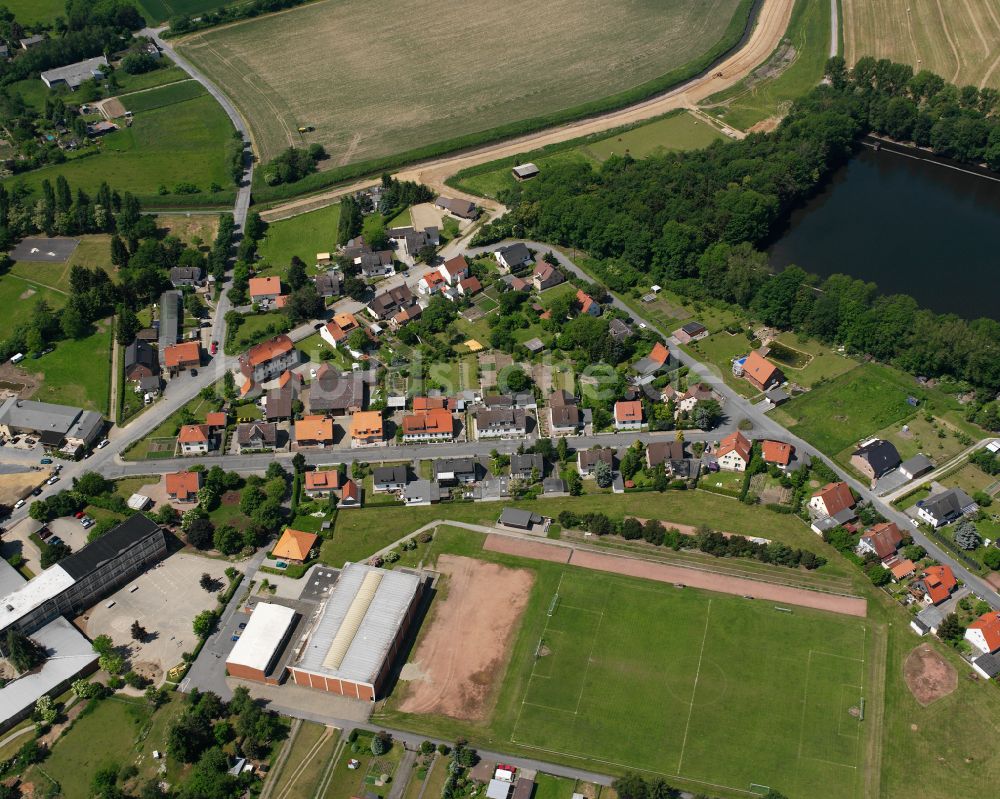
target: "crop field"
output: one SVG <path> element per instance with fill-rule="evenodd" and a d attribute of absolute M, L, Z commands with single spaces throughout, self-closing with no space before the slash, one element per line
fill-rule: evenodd
<path fill-rule="evenodd" d="M 403 721 L 436 734 L 465 733 L 503 743 L 515 752 L 584 767 L 642 771 L 699 786 L 749 792 L 752 783 L 770 786 L 795 799 L 813 796 L 815 785 L 822 784 L 824 799 L 854 799 L 862 795 L 864 746 L 879 730 L 859 718 L 862 697 L 868 699 L 867 620 L 796 608 L 790 613 L 775 609 L 774 604 L 581 570 L 566 565 L 502 557 L 505 564 L 536 567 L 536 580 L 505 676 L 497 676 L 500 700 L 490 722 L 471 731 L 466 725 L 432 716 L 413 717 L 390 708 L 383 724 Z"/>
<path fill-rule="evenodd" d="M 660 78 L 699 59 L 732 34 L 732 21 L 740 28 L 748 6 L 740 0 L 630 0 L 626 2 L 558 0 L 542 4 L 526 0 L 497 3 L 475 0 L 458 5 L 441 0 L 400 0 L 378 15 L 361 0 L 325 0 L 289 11 L 193 35 L 179 42 L 179 49 L 223 88 L 249 120 L 257 153 L 265 162 L 288 146 L 319 142 L 331 153 L 327 165 L 336 166 L 406 151 L 586 104 Z M 300 126 L 314 126 L 315 132 L 299 135 Z M 518 20 L 515 36 L 510 21 Z"/>
<path fill-rule="evenodd" d="M 12 13 L 20 24 L 25 25 L 40 22 L 51 23 L 57 17 L 65 17 L 65 2 L 61 0 L 8 0 L 3 4 Z"/>
<path fill-rule="evenodd" d="M 49 166 L 7 179 L 4 184 L 23 184 L 34 189 L 46 178 L 54 182 L 59 173 L 64 175 L 74 190 L 80 188 L 92 194 L 104 180 L 114 188 L 131 191 L 147 203 L 177 203 L 177 195 L 158 196 L 158 190 L 161 185 L 171 192 L 178 183 L 187 182 L 199 188 L 200 192 L 196 197 L 202 204 L 225 204 L 232 201 L 233 191 L 226 155 L 226 144 L 232 133 L 231 122 L 216 101 L 206 93 L 202 92 L 195 98 L 136 114 L 133 125 L 108 134 L 103 139 L 101 152 L 93 156 L 69 159 L 65 163 Z M 226 191 L 212 194 L 209 190 L 212 182 L 222 186 Z M 147 93 L 151 95 L 173 90 L 172 86 Z"/>
<path fill-rule="evenodd" d="M 911 64 L 915 70 L 928 69 L 958 85 L 1000 88 L 1000 6 L 993 0 L 953 0 L 949 3 L 938 0 L 842 0 L 844 53 L 849 66 L 865 55 Z"/>
<path fill-rule="evenodd" d="M 149 111 L 193 99 L 206 93 L 204 88 L 194 79 L 180 81 L 158 88 L 133 93 L 120 98 L 127 110 L 137 113 Z"/>

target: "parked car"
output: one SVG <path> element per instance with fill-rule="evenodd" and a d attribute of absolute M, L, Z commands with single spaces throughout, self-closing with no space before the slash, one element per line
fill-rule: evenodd
<path fill-rule="evenodd" d="M 64 543 L 62 539 L 58 536 L 53 536 L 48 540 L 49 545 L 56 545 Z"/>
<path fill-rule="evenodd" d="M 12 506 L 16 509 L 19 509 L 25 505 L 25 501 L 24 499 L 20 499 Z"/>
<path fill-rule="evenodd" d="M 58 475 L 54 475 L 45 482 L 49 485 L 54 485 L 55 483 L 59 481 L 59 479 Z"/>
<path fill-rule="evenodd" d="M 81 519 L 85 516 L 85 512 L 83 511 L 79 511 L 74 514 L 75 519 Z"/>
<path fill-rule="evenodd" d="M 240 630 L 242 630 L 246 628 L 247 624 L 246 622 L 242 622 L 238 625 Z"/>
<path fill-rule="evenodd" d="M 50 530 L 44 527 L 38 534 L 40 538 L 44 541 L 48 539 L 52 534 Z"/>
<path fill-rule="evenodd" d="M 41 464 L 52 464 L 53 462 L 52 458 L 42 457 L 40 461 Z"/>
<path fill-rule="evenodd" d="M 233 636 L 232 634 L 231 641 L 234 642 L 235 642 L 239 640 L 240 636 L 236 634 L 234 634 Z"/>
<path fill-rule="evenodd" d="M 110 443 L 108 439 L 106 438 L 100 442 L 97 446 L 98 449 L 101 449 L 105 447 Z"/>
<path fill-rule="evenodd" d="M 192 368 L 189 371 L 190 376 L 194 377 L 198 375 L 197 369 Z"/>
<path fill-rule="evenodd" d="M 40 487 L 35 489 L 31 492 L 33 496 L 40 496 L 42 492 L 42 490 Z M 21 503 L 23 506 L 23 501 Z"/>

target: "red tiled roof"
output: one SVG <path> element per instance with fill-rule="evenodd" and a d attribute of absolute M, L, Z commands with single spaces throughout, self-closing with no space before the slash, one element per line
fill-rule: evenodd
<path fill-rule="evenodd" d="M 576 300 L 581 304 L 581 312 L 585 313 L 589 312 L 589 309 L 593 306 L 595 301 L 587 294 L 581 290 L 579 288 L 576 294 Z"/>
<path fill-rule="evenodd" d="M 784 466 L 789 464 L 793 450 L 792 446 L 784 442 L 769 440 L 762 441 L 762 448 L 763 460 L 768 463 L 773 463 Z"/>
<path fill-rule="evenodd" d="M 446 403 L 445 398 L 441 397 L 414 397 L 412 401 L 412 406 L 414 413 L 424 413 L 430 410 L 444 408 Z"/>
<path fill-rule="evenodd" d="M 165 474 L 165 487 L 168 495 L 175 496 L 180 500 L 186 500 L 197 494 L 201 486 L 202 474 L 198 472 L 180 471 L 182 472 L 171 473 Z"/>
<path fill-rule="evenodd" d="M 731 452 L 736 452 L 744 461 L 749 462 L 751 450 L 751 442 L 738 431 L 737 431 L 721 439 L 717 453 L 717 457 L 721 457 Z"/>
<path fill-rule="evenodd" d="M 846 482 L 835 482 L 826 485 L 813 494 L 813 497 L 820 497 L 823 501 L 827 513 L 832 516 L 844 510 L 854 506 L 855 501 L 849 487 Z"/>
<path fill-rule="evenodd" d="M 942 565 L 928 566 L 922 579 L 927 593 L 933 604 L 937 604 L 948 598 L 958 584 L 950 567 Z"/>
<path fill-rule="evenodd" d="M 306 471 L 304 485 L 307 490 L 328 489 L 339 489 L 341 484 L 340 479 L 341 474 L 339 470 L 332 470 L 318 471 Z"/>
<path fill-rule="evenodd" d="M 666 363 L 669 359 L 669 350 L 662 342 L 656 342 L 653 347 L 648 358 L 662 365 Z"/>
<path fill-rule="evenodd" d="M 775 375 L 778 370 L 777 367 L 769 362 L 755 350 L 750 352 L 743 365 L 743 373 L 752 377 L 759 385 L 766 385 Z"/>
<path fill-rule="evenodd" d="M 293 343 L 287 335 L 282 334 L 274 338 L 251 347 L 244 356 L 246 363 L 253 367 L 290 352 L 293 348 Z"/>
<path fill-rule="evenodd" d="M 989 652 L 994 652 L 1000 648 L 1000 612 L 996 611 L 990 611 L 980 617 L 969 625 L 969 629 L 975 629 L 980 630 L 984 637 Z"/>
<path fill-rule="evenodd" d="M 898 580 L 902 579 L 912 574 L 915 569 L 914 563 L 908 559 L 902 559 L 904 560 L 899 560 L 890 566 L 890 570 L 894 577 Z"/>
<path fill-rule="evenodd" d="M 880 559 L 884 559 L 894 554 L 902 542 L 903 537 L 895 522 L 888 522 L 878 524 L 869 529 L 861 538 L 867 540 L 871 545 Z"/>
<path fill-rule="evenodd" d="M 302 561 L 307 560 L 310 551 L 316 543 L 318 536 L 314 533 L 299 531 L 288 527 L 283 533 L 272 552 L 275 558 L 282 558 Z"/>
<path fill-rule="evenodd" d="M 459 285 L 464 293 L 469 294 L 475 294 L 482 290 L 482 285 L 478 278 L 474 276 L 461 280 Z"/>
<path fill-rule="evenodd" d="M 182 443 L 199 443 L 209 441 L 210 429 L 207 424 L 191 424 L 182 426 L 177 439 Z"/>
<path fill-rule="evenodd" d="M 334 436 L 333 421 L 326 417 L 319 415 L 311 415 L 295 422 L 295 437 L 297 441 L 332 441 Z"/>
<path fill-rule="evenodd" d="M 425 412 L 404 416 L 403 421 L 403 434 L 426 433 L 430 434 L 443 433 L 454 433 L 454 421 L 450 412 L 443 407 L 429 410 Z"/>
<path fill-rule="evenodd" d="M 468 263 L 463 255 L 459 255 L 445 261 L 441 268 L 446 272 L 453 277 L 464 273 L 468 268 Z"/>
<path fill-rule="evenodd" d="M 227 415 L 223 412 L 214 412 L 206 414 L 206 423 L 211 427 L 225 427 L 227 423 Z"/>
<path fill-rule="evenodd" d="M 445 277 L 438 271 L 434 270 L 426 272 L 423 276 L 423 278 L 429 289 L 433 289 L 438 285 L 445 282 Z"/>
<path fill-rule="evenodd" d="M 614 407 L 614 414 L 616 421 L 623 422 L 641 422 L 643 418 L 643 410 L 641 401 L 617 401 Z"/>
<path fill-rule="evenodd" d="M 344 484 L 341 493 L 341 500 L 352 499 L 356 500 L 360 499 L 360 492 L 359 487 L 355 481 L 348 479 Z"/>
<path fill-rule="evenodd" d="M 168 346 L 164 352 L 164 357 L 165 365 L 169 368 L 182 367 L 190 364 L 197 365 L 200 363 L 200 344 L 196 340 Z"/>
<path fill-rule="evenodd" d="M 249 291 L 251 298 L 259 296 L 279 295 L 281 291 L 280 277 L 276 276 L 269 276 L 265 277 L 258 277 L 249 279 Z"/>

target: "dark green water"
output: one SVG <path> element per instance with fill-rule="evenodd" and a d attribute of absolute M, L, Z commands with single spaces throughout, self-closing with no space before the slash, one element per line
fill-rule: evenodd
<path fill-rule="evenodd" d="M 969 319 L 980 317 L 1000 318 L 1000 182 L 884 150 L 875 153 L 867 148 L 833 176 L 826 188 L 803 207 L 793 213 L 786 232 L 770 249 L 771 264 L 777 271 L 792 263 L 824 277 L 838 272 L 877 283 L 883 293 L 907 293 L 922 305 L 939 312 L 953 312 Z"/>

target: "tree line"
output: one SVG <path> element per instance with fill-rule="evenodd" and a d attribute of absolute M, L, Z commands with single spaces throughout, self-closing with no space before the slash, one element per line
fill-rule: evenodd
<path fill-rule="evenodd" d="M 715 299 L 738 305 L 770 326 L 799 330 L 828 343 L 842 344 L 851 352 L 889 362 L 918 375 L 959 378 L 992 392 L 1000 391 L 1000 323 L 990 319 L 969 320 L 920 308 L 912 296 L 880 294 L 875 284 L 839 274 L 823 279 L 794 266 L 772 276 L 763 248 L 775 237 L 791 213 L 853 155 L 863 134 L 886 129 L 889 105 L 917 108 L 912 136 L 930 124 L 930 141 L 951 157 L 993 160 L 995 145 L 1000 153 L 1000 128 L 994 116 L 998 94 L 992 90 L 958 89 L 926 71 L 913 76 L 906 66 L 863 59 L 853 71 L 834 58 L 828 65 L 828 81 L 797 101 L 776 131 L 718 143 L 704 149 L 645 158 L 611 157 L 597 170 L 583 163 L 552 163 L 534 180 L 515 185 L 499 195 L 511 211 L 476 234 L 475 245 L 512 237 L 533 237 L 585 250 L 596 259 L 595 273 L 610 289 L 621 292 L 658 282 L 691 299 Z"/>

